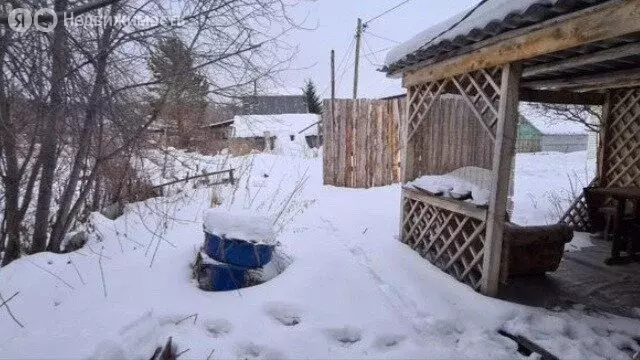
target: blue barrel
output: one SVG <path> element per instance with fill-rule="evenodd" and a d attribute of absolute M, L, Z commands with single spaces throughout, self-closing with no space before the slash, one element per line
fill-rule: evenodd
<path fill-rule="evenodd" d="M 227 264 L 209 263 L 199 263 L 197 266 L 197 278 L 199 286 L 201 289 L 209 291 L 226 291 L 239 289 L 248 285 L 247 276 L 247 269 L 242 268 Z"/>
<path fill-rule="evenodd" d="M 258 268 L 263 266 L 271 261 L 275 245 L 259 244 L 255 244 L 244 240 L 238 239 L 228 238 L 205 232 L 205 240 L 204 249 L 207 255 L 214 260 L 241 267 L 250 268 Z"/>

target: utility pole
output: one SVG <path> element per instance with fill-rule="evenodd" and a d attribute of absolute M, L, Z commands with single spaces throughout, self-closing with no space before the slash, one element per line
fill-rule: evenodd
<path fill-rule="evenodd" d="M 353 93 L 353 100 L 357 99 L 358 93 L 358 88 L 359 68 L 360 52 L 361 40 L 363 29 L 363 23 L 361 18 L 358 18 L 357 23 L 356 35 L 355 56 L 354 80 Z"/>
<path fill-rule="evenodd" d="M 335 119 L 335 65 L 335 50 L 331 50 L 330 60 L 331 72 L 331 110 L 332 118 Z"/>

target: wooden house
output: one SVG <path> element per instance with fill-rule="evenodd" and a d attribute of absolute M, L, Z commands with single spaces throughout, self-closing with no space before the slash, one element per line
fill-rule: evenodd
<path fill-rule="evenodd" d="M 589 137 L 589 131 L 585 125 L 578 122 L 551 118 L 550 116 L 545 115 L 525 104 L 521 104 L 520 109 L 520 115 L 517 129 L 516 152 L 520 153 L 525 152 L 567 152 L 586 151 L 588 147 Z M 589 121 L 589 115 L 585 114 L 584 121 Z"/>

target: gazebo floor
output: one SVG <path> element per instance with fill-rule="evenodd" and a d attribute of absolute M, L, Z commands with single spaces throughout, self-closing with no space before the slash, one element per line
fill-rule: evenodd
<path fill-rule="evenodd" d="M 543 276 L 522 276 L 510 278 L 508 284 L 502 286 L 499 296 L 502 299 L 532 306 L 544 307 L 550 309 L 573 307 L 578 304 L 584 305 L 589 310 L 608 312 L 624 316 L 640 318 L 640 263 L 637 262 L 625 265 L 611 266 L 604 265 L 604 261 L 609 255 L 611 244 L 602 240 L 592 238 L 590 234 L 584 233 L 576 233 L 572 243 L 590 244 L 594 245 L 571 250 L 571 244 L 567 244 L 563 259 L 557 271 Z"/>

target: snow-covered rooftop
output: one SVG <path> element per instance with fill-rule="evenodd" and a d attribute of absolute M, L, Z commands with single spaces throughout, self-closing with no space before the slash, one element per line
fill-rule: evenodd
<path fill-rule="evenodd" d="M 268 131 L 273 136 L 283 135 L 281 136 L 297 135 L 304 129 L 303 135 L 317 135 L 318 131 L 317 126 L 311 126 L 320 121 L 320 116 L 315 114 L 281 114 L 277 115 L 243 115 L 234 117 L 234 122 L 233 126 L 235 129 L 234 137 L 247 137 L 264 136 L 264 133 Z"/>
<path fill-rule="evenodd" d="M 269 87 L 267 88 L 259 89 L 257 93 L 258 96 L 303 96 L 303 91 L 301 87 Z"/>
<path fill-rule="evenodd" d="M 553 117 L 551 114 L 547 114 L 540 110 L 528 104 L 522 104 L 520 107 L 520 113 L 527 121 L 544 135 L 587 135 L 588 131 L 587 127 L 581 123 Z M 585 121 L 589 121 L 589 114 L 585 113 L 584 118 Z"/>
<path fill-rule="evenodd" d="M 450 18 L 423 31 L 389 51 L 386 57 L 384 70 L 390 73 L 394 72 L 406 66 L 410 66 L 434 56 L 484 39 L 513 29 L 528 26 L 545 20 L 554 17 L 605 1 L 603 0 L 505 0 L 489 0 L 465 10 Z"/>

